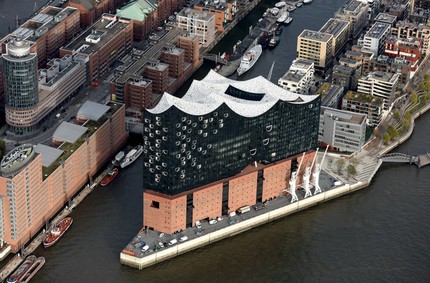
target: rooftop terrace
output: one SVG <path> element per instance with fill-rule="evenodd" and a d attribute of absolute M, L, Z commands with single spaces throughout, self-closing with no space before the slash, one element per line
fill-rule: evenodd
<path fill-rule="evenodd" d="M 301 38 L 309 39 L 311 40 L 323 42 L 327 42 L 334 37 L 330 34 L 325 33 L 317 31 L 313 31 L 305 29 L 299 36 Z"/>

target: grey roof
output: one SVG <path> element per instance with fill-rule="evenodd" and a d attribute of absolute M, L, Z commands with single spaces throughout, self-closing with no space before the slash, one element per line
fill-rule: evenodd
<path fill-rule="evenodd" d="M 44 167 L 48 167 L 56 160 L 61 156 L 64 151 L 59 149 L 55 148 L 42 144 L 38 143 L 35 148 L 35 152 L 41 154 L 42 156 L 42 166 Z"/>
<path fill-rule="evenodd" d="M 94 121 L 98 121 L 110 108 L 111 107 L 102 104 L 91 101 L 86 101 L 81 107 L 77 114 L 78 117 L 82 119 L 88 119 Z"/>
<path fill-rule="evenodd" d="M 94 6 L 92 2 L 93 1 L 85 0 L 71 0 L 71 2 L 72 2 L 83 5 L 86 9 L 91 10 L 95 9 L 94 8 Z"/>
<path fill-rule="evenodd" d="M 56 139 L 66 141 L 71 143 L 75 143 L 87 130 L 88 128 L 74 124 L 67 122 L 62 122 L 56 130 L 53 135 L 53 138 Z"/>

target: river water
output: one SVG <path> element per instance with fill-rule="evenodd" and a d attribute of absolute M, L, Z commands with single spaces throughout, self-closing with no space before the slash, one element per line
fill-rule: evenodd
<path fill-rule="evenodd" d="M 47 262 L 31 282 L 430 282 L 430 222 L 428 218 L 430 214 L 430 167 L 419 169 L 412 165 L 382 165 L 370 186 L 360 191 L 254 229 L 242 234 L 197 250 L 140 271 L 119 264 L 119 253 L 135 235 L 142 225 L 142 178 L 143 162 L 137 162 L 121 172 L 117 179 L 107 188 L 96 188 L 72 214 L 76 221 L 60 242 L 50 249 L 37 248 L 35 254 L 44 256 Z M 343 4 L 344 0 L 315 0 L 312 4 L 304 6 L 293 12 L 294 21 L 282 32 L 281 43 L 273 50 L 265 50 L 254 68 L 240 78 L 245 79 L 260 75 L 267 77 L 272 62 L 276 61 L 272 78 L 274 82 L 283 75 L 295 56 L 296 37 L 304 28 L 317 29 Z M 430 151 L 430 115 L 426 114 L 416 122 L 416 130 L 409 141 L 394 151 L 412 154 L 420 154 Z M 244 37 L 250 25 L 254 24 L 267 7 L 273 6 L 274 0 L 261 4 L 247 17 L 215 48 L 214 52 L 230 51 L 234 42 Z M 24 6 L 18 1 L 0 0 L 0 14 L 5 7 L 12 10 L 7 14 L 25 13 Z M 212 65 L 207 63 L 194 75 L 195 79 L 202 79 Z M 26 9 L 32 10 L 34 1 L 21 1 L 32 2 Z M 179 92 L 186 90 L 186 85 Z"/>

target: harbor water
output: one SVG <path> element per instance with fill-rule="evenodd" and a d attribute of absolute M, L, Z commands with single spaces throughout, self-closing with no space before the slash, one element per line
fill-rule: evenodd
<path fill-rule="evenodd" d="M 430 213 L 430 166 L 420 169 L 412 165 L 382 165 L 373 182 L 368 188 L 254 229 L 234 237 L 188 253 L 143 270 L 122 266 L 119 262 L 119 253 L 142 227 L 142 175 L 143 169 L 142 158 L 119 173 L 118 178 L 105 188 L 98 187 L 73 211 L 74 224 L 56 245 L 48 249 L 38 248 L 34 254 L 46 257 L 46 263 L 31 282 L 427 282 L 430 277 L 430 222 L 427 218 Z M 272 77 L 274 83 L 283 75 L 295 57 L 297 35 L 305 28 L 317 30 L 343 4 L 344 0 L 314 0 L 313 4 L 305 5 L 292 12 L 293 22 L 284 28 L 279 46 L 272 50 L 265 50 L 256 65 L 239 79 L 244 80 L 260 75 L 267 77 L 272 63 L 276 61 Z M 267 7 L 273 7 L 275 1 L 264 1 L 215 47 L 214 53 L 231 52 L 234 43 L 245 36 L 250 25 L 255 24 Z M 430 151 L 430 114 L 426 114 L 416 122 L 416 130 L 410 139 L 394 151 L 412 154 L 420 154 Z M 33 10 L 34 1 L 0 0 L 0 13 L 14 16 L 18 12 L 24 16 Z M 202 79 L 213 65 L 208 63 L 195 73 L 194 79 Z M 7 26 L 0 25 L 2 34 L 7 32 Z M 179 92 L 184 92 L 189 85 L 190 81 Z"/>

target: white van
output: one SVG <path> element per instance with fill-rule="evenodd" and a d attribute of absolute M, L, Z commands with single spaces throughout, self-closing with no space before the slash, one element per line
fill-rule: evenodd
<path fill-rule="evenodd" d="M 184 242 L 188 240 L 188 237 L 186 236 L 184 236 L 180 238 L 179 241 L 180 242 L 182 242 L 180 243 Z"/>
<path fill-rule="evenodd" d="M 171 239 L 173 240 L 169 241 L 168 245 L 171 246 L 177 244 L 178 240 L 177 242 L 177 239 Z"/>
<path fill-rule="evenodd" d="M 251 207 L 249 206 L 245 206 L 243 207 L 242 207 L 238 209 L 238 213 L 242 214 L 250 211 L 251 209 Z"/>

